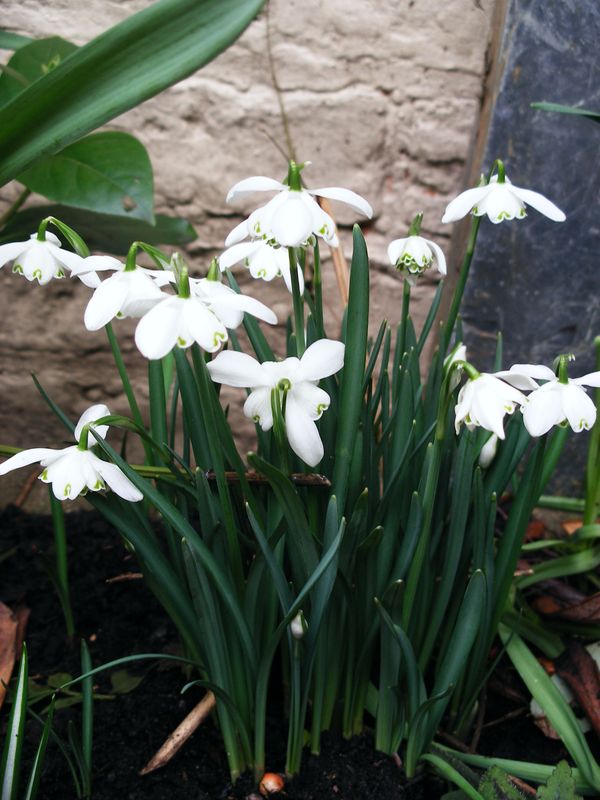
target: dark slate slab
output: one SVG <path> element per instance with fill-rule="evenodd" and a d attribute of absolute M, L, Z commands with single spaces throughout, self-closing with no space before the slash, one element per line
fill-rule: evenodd
<path fill-rule="evenodd" d="M 541 192 L 567 213 L 566 223 L 553 223 L 531 208 L 526 219 L 493 225 L 484 217 L 462 311 L 470 359 L 484 370 L 492 366 L 496 331 L 504 332 L 504 365 L 522 362 L 550 364 L 559 353 L 572 352 L 577 356 L 570 373 L 572 378 L 594 370 L 593 338 L 600 333 L 600 124 L 584 118 L 531 110 L 530 102 L 548 101 L 600 111 L 600 3 L 587 0 L 509 0 L 499 53 L 499 67 L 492 95 L 488 132 L 480 167 L 487 172 L 496 157 L 504 159 L 507 175 L 515 185 Z M 583 467 L 587 434 L 571 435 L 557 488 L 567 492 L 575 488 Z"/>

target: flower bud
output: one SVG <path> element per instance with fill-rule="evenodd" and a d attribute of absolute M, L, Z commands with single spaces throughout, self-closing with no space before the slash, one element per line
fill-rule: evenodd
<path fill-rule="evenodd" d="M 308 627 L 302 611 L 299 611 L 290 624 L 290 629 L 293 637 L 298 640 L 302 639 Z"/>
<path fill-rule="evenodd" d="M 480 467 L 483 469 L 487 469 L 493 461 L 496 455 L 498 447 L 498 437 L 496 434 L 492 434 L 481 449 L 478 462 Z"/>

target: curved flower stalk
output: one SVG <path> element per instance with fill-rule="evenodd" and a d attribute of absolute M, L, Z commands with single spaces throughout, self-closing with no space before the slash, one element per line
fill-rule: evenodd
<path fill-rule="evenodd" d="M 219 267 L 222 271 L 241 261 L 247 266 L 252 277 L 266 281 L 270 281 L 279 276 L 283 277 L 287 289 L 292 294 L 292 286 L 289 253 L 288 248 L 274 246 L 266 240 L 261 238 L 246 242 L 241 242 L 230 247 L 219 257 Z M 297 270 L 300 294 L 304 292 L 304 276 L 299 264 Z"/>
<path fill-rule="evenodd" d="M 62 249 L 60 239 L 52 232 L 44 231 L 44 238 L 40 239 L 38 233 L 33 233 L 27 241 L 11 243 L 0 245 L 0 267 L 13 260 L 13 272 L 21 274 L 30 281 L 37 280 L 40 285 L 46 284 L 54 278 L 65 278 L 65 268 L 91 288 L 99 285 L 100 281 L 95 271 L 99 269 L 110 269 L 116 260 L 107 256 L 94 256 L 87 259 L 75 253 Z"/>
<path fill-rule="evenodd" d="M 446 262 L 444 254 L 440 247 L 434 242 L 418 235 L 409 235 L 408 237 L 397 239 L 389 244 L 387 252 L 390 263 L 403 273 L 409 282 L 414 285 L 418 276 L 422 274 L 433 265 L 434 259 L 438 270 L 442 275 L 446 275 Z"/>
<path fill-rule="evenodd" d="M 541 194 L 531 190 L 523 189 L 513 185 L 505 175 L 502 167 L 498 175 L 494 175 L 488 184 L 467 190 L 450 202 L 442 218 L 442 223 L 447 223 L 457 221 L 471 212 L 477 217 L 486 214 L 492 223 L 497 224 L 505 220 L 521 219 L 526 216 L 526 205 L 529 205 L 553 221 L 561 222 L 566 219 L 565 214 L 553 203 Z"/>
<path fill-rule="evenodd" d="M 317 385 L 319 380 L 334 374 L 342 368 L 345 348 L 343 343 L 322 338 L 308 347 L 301 359 L 291 357 L 279 362 L 259 362 L 247 354 L 225 350 L 207 365 L 213 381 L 235 387 L 243 387 L 252 389 L 244 405 L 244 414 L 259 424 L 265 432 L 273 427 L 272 394 L 278 393 L 284 413 L 286 433 L 291 448 L 308 466 L 315 467 L 324 456 L 323 446 L 315 422 L 330 405 L 329 395 Z"/>
<path fill-rule="evenodd" d="M 160 359 L 169 353 L 173 347 L 187 348 L 196 342 L 207 352 L 216 352 L 228 338 L 227 328 L 234 329 L 242 322 L 244 313 L 248 313 L 270 324 L 277 324 L 277 318 L 273 311 L 256 299 L 240 294 L 217 281 L 205 279 L 188 279 L 189 294 L 170 297 L 161 292 L 162 299 L 142 317 L 136 329 L 135 336 L 136 345 L 142 354 L 148 359 Z M 160 276 L 160 282 L 176 279 L 165 273 Z"/>
<path fill-rule="evenodd" d="M 235 184 L 228 193 L 226 201 L 230 202 L 251 193 L 262 191 L 277 191 L 276 195 L 265 205 L 253 212 L 248 219 L 238 225 L 227 237 L 226 243 L 228 247 L 241 241 L 248 236 L 273 241 L 284 247 L 295 247 L 306 246 L 311 236 L 319 236 L 332 246 L 338 246 L 339 242 L 334 221 L 319 205 L 314 198 L 318 196 L 343 202 L 359 213 L 371 219 L 373 211 L 369 203 L 359 195 L 352 191 L 343 188 L 329 187 L 311 190 L 303 189 L 301 184 L 300 173 L 303 166 L 290 161 L 287 184 L 264 176 L 254 176 L 243 180 Z"/>
<path fill-rule="evenodd" d="M 79 443 L 60 450 L 45 448 L 35 448 L 22 451 L 11 457 L 0 466 L 0 476 L 13 470 L 39 462 L 43 469 L 39 477 L 43 482 L 51 484 L 53 492 L 58 500 L 72 500 L 89 491 L 100 491 L 109 487 L 123 499 L 133 502 L 141 501 L 143 495 L 120 470 L 116 465 L 102 460 L 90 450 L 97 441 L 88 429 L 92 426 L 103 439 L 108 431 L 108 425 L 95 426 L 94 421 L 110 414 L 106 405 L 99 404 L 90 407 L 81 415 L 74 432 L 74 438 Z"/>
<path fill-rule="evenodd" d="M 547 381 L 528 396 L 528 404 L 522 409 L 525 427 L 531 435 L 536 437 L 545 434 L 555 425 L 569 425 L 575 433 L 588 430 L 594 425 L 596 418 L 596 408 L 594 402 L 586 393 L 584 386 L 600 388 L 600 372 L 589 373 L 579 378 L 569 379 L 566 375 L 566 357 L 561 357 L 560 361 L 565 360 L 564 370 L 559 366 L 558 377 L 550 368 L 540 365 L 520 364 L 510 368 L 534 379 Z"/>

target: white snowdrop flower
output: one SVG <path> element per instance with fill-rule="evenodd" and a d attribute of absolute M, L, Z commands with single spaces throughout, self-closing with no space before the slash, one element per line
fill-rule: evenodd
<path fill-rule="evenodd" d="M 90 448 L 97 444 L 94 436 L 89 431 L 86 440 L 82 442 L 82 436 L 85 426 L 93 426 L 94 421 L 110 414 L 106 405 L 98 404 L 87 409 L 81 417 L 74 431 L 74 438 L 79 443 L 60 450 L 45 448 L 35 448 L 22 451 L 6 460 L 0 467 L 0 475 L 39 461 L 43 469 L 40 478 L 43 482 L 51 484 L 54 495 L 60 500 L 73 500 L 86 491 L 100 491 L 109 487 L 117 494 L 128 501 L 137 502 L 143 498 L 142 494 L 115 464 L 104 461 L 94 454 Z M 106 425 L 94 427 L 101 437 L 105 437 L 108 429 Z"/>
<path fill-rule="evenodd" d="M 37 233 L 32 233 L 28 241 L 9 243 L 0 245 L 0 267 L 13 260 L 13 272 L 21 274 L 30 281 L 37 280 L 40 285 L 46 284 L 54 278 L 65 278 L 65 270 L 74 271 L 80 267 L 84 258 L 75 253 L 62 249 L 60 239 L 54 234 L 45 230 L 43 241 L 39 239 Z"/>
<path fill-rule="evenodd" d="M 291 294 L 292 292 L 290 264 L 288 248 L 274 246 L 264 239 L 255 239 L 248 242 L 241 242 L 230 247 L 219 257 L 219 267 L 222 271 L 229 268 L 238 262 L 243 261 L 254 278 L 270 281 L 279 276 L 283 277 L 286 287 Z M 299 264 L 297 270 L 300 293 L 304 292 L 304 277 Z"/>
<path fill-rule="evenodd" d="M 324 456 L 323 446 L 315 422 L 330 405 L 329 395 L 317 385 L 319 380 L 334 374 L 343 367 L 344 343 L 323 339 L 312 344 L 305 352 L 301 359 L 291 357 L 279 362 L 259 362 L 247 354 L 225 350 L 207 365 L 213 381 L 235 387 L 244 387 L 253 389 L 244 404 L 244 414 L 259 424 L 264 431 L 273 428 L 271 397 L 274 392 L 279 393 L 284 409 L 286 434 L 291 448 L 308 466 L 315 467 Z"/>
<path fill-rule="evenodd" d="M 495 174 L 488 184 L 466 190 L 449 203 L 441 221 L 445 223 L 453 222 L 460 219 L 470 212 L 477 216 L 487 215 L 492 223 L 497 224 L 505 220 L 520 219 L 526 217 L 526 205 L 529 205 L 553 221 L 561 222 L 566 219 L 565 214 L 554 204 L 541 194 L 531 190 L 516 187 L 506 177 L 502 182 Z"/>
<path fill-rule="evenodd" d="M 469 430 L 473 430 L 476 426 L 481 426 L 497 435 L 499 439 L 504 439 L 503 419 L 506 413 L 513 414 L 516 405 L 523 405 L 527 403 L 527 398 L 517 389 L 491 374 L 482 373 L 470 378 L 460 390 L 455 408 L 455 430 L 458 435 L 461 424 L 465 424 Z"/>
<path fill-rule="evenodd" d="M 297 247 L 306 245 L 311 236 L 320 236 L 331 246 L 339 246 L 334 220 L 321 208 L 315 198 L 317 196 L 344 202 L 354 210 L 371 218 L 373 213 L 370 204 L 358 194 L 347 189 L 336 187 L 328 187 L 311 190 L 303 189 L 301 185 L 300 174 L 302 167 L 291 161 L 286 184 L 264 176 L 254 176 L 236 183 L 228 193 L 226 200 L 230 202 L 251 193 L 259 191 L 277 191 L 276 195 L 265 205 L 253 212 L 248 219 L 238 225 L 227 237 L 226 246 L 232 245 L 248 237 L 272 240 L 284 247 Z"/>
<path fill-rule="evenodd" d="M 162 300 L 169 296 L 162 292 L 157 283 L 153 278 L 153 273 L 159 271 L 142 268 L 137 266 L 133 269 L 125 269 L 118 261 L 116 271 L 110 277 L 99 283 L 88 303 L 84 315 L 84 325 L 89 330 L 98 330 L 110 322 L 113 318 L 140 317 Z"/>
<path fill-rule="evenodd" d="M 446 262 L 444 254 L 440 247 L 434 242 L 419 235 L 409 235 L 408 237 L 397 239 L 389 244 L 387 252 L 390 263 L 403 273 L 409 282 L 414 285 L 416 278 L 432 266 L 434 259 L 438 270 L 442 275 L 446 275 Z"/>

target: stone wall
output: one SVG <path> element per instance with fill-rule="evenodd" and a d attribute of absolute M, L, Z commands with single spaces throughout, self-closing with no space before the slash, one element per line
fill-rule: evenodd
<path fill-rule="evenodd" d="M 446 247 L 450 230 L 439 222 L 447 200 L 459 190 L 482 95 L 487 45 L 494 8 L 493 0 L 409 0 L 369 0 L 349 3 L 338 0 L 270 0 L 270 34 L 272 55 L 297 157 L 314 163 L 303 173 L 309 186 L 345 185 L 370 199 L 376 215 L 364 228 L 375 269 L 372 323 L 397 318 L 401 295 L 400 280 L 386 263 L 386 246 L 391 239 L 406 235 L 407 224 L 417 211 L 425 212 L 423 232 Z M 186 249 L 193 268 L 202 273 L 230 230 L 253 205 L 230 207 L 223 201 L 230 185 L 253 173 L 282 178 L 287 167 L 274 142 L 286 149 L 282 121 L 268 59 L 267 16 L 265 11 L 232 47 L 200 72 L 114 121 L 109 127 L 135 133 L 147 147 L 154 165 L 157 209 L 187 217 L 198 230 L 198 239 Z M 104 332 L 86 333 L 81 318 L 90 291 L 81 285 L 63 280 L 41 288 L 3 270 L 0 274 L 0 372 L 1 378 L 0 441 L 20 446 L 58 445 L 63 436 L 60 424 L 51 419 L 30 380 L 32 370 L 55 399 L 74 419 L 90 402 L 107 402 L 116 412 L 127 410 L 105 346 Z M 79 44 L 150 3 L 146 0 L 92 0 L 86 4 L 73 0 L 3 0 L 2 27 L 38 37 L 58 34 Z M 134 350 L 130 322 L 120 324 L 121 341 L 132 374 L 142 393 L 146 366 Z M 283 322 L 289 310 L 287 294 L 274 286 L 244 282 L 249 292 L 271 303 Z M 328 271 L 330 334 L 334 336 L 341 311 L 332 274 Z M 0 482 L 0 504 L 13 499 L 26 474 L 15 472 L 15 479 Z M 416 315 L 422 317 L 432 291 L 433 278 L 425 280 L 415 293 Z M 353 214 L 334 206 L 347 256 Z M 0 189 L 0 209 L 16 195 L 17 185 Z"/>

